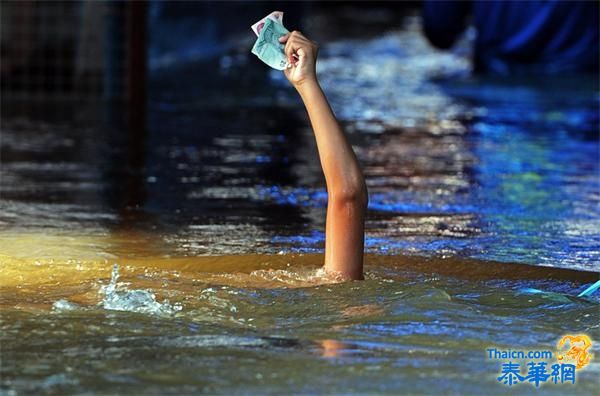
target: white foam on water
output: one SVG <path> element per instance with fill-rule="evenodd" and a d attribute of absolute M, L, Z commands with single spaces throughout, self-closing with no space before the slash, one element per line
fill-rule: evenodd
<path fill-rule="evenodd" d="M 304 285 L 308 286 L 324 284 L 339 283 L 343 281 L 340 275 L 327 272 L 324 268 L 321 267 L 317 269 L 303 269 L 289 270 L 277 269 L 255 270 L 250 273 L 250 277 L 273 282 L 280 282 L 287 285 L 292 285 L 299 286 Z"/>
<path fill-rule="evenodd" d="M 52 308 L 53 311 L 59 311 L 57 312 L 68 311 L 72 311 L 77 309 L 80 308 L 79 305 L 72 303 L 65 299 L 60 299 L 53 303 Z"/>
<path fill-rule="evenodd" d="M 193 336 L 185 336 L 171 337 L 163 339 L 158 343 L 162 346 L 175 347 L 187 347 L 194 348 L 199 347 L 226 347 L 230 346 L 247 347 L 259 347 L 268 345 L 268 342 L 260 338 L 252 337 L 221 335 L 197 335 Z"/>

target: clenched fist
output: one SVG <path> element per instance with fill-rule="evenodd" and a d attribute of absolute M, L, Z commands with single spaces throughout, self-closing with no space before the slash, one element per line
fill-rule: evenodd
<path fill-rule="evenodd" d="M 318 45 L 314 42 L 306 38 L 303 34 L 298 31 L 294 31 L 279 38 L 280 43 L 285 43 L 284 51 L 291 66 L 284 71 L 286 78 L 298 89 L 303 83 L 311 81 L 316 82 L 316 60 L 318 52 Z"/>

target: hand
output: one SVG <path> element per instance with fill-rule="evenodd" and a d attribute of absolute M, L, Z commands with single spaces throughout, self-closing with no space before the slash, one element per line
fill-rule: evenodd
<path fill-rule="evenodd" d="M 280 43 L 285 43 L 284 51 L 291 66 L 288 69 L 284 70 L 284 74 L 294 87 L 298 88 L 306 82 L 311 81 L 316 82 L 316 60 L 318 52 L 318 45 L 308 39 L 298 31 L 294 31 L 279 38 Z"/>

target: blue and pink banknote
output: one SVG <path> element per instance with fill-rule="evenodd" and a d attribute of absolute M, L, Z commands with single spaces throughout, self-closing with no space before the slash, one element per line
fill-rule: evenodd
<path fill-rule="evenodd" d="M 279 42 L 279 38 L 289 32 L 283 25 L 283 12 L 279 11 L 275 11 L 254 24 L 251 28 L 258 37 L 251 51 L 254 54 L 265 63 L 271 67 L 278 70 L 284 70 L 290 66 L 284 51 L 284 44 Z"/>

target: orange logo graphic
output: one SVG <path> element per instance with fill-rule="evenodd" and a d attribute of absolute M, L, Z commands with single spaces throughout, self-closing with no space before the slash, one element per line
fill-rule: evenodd
<path fill-rule="evenodd" d="M 589 363 L 593 355 L 588 352 L 592 345 L 590 338 L 586 335 L 565 335 L 558 343 L 557 347 L 559 351 L 557 358 L 560 361 L 567 360 L 575 363 L 577 369 L 580 369 Z M 566 344 L 570 344 L 570 349 L 563 354 L 559 352 Z"/>

